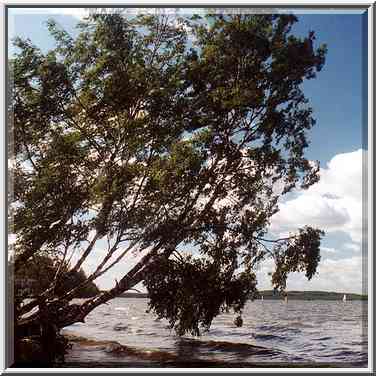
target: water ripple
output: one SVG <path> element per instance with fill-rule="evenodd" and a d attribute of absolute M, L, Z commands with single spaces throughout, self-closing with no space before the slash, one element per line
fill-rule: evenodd
<path fill-rule="evenodd" d="M 157 320 L 151 313 L 145 313 L 147 306 L 147 299 L 129 299 L 121 298 L 114 300 L 104 307 L 100 307 L 88 316 L 85 324 L 77 323 L 68 328 L 83 337 L 91 338 L 101 341 L 112 340 L 126 346 L 132 346 L 137 349 L 144 349 L 156 355 L 152 364 L 162 364 L 158 352 L 167 357 L 168 362 L 188 362 L 193 359 L 197 361 L 211 361 L 238 364 L 250 362 L 298 362 L 307 364 L 311 362 L 341 364 L 357 367 L 366 367 L 368 359 L 367 352 L 368 339 L 364 326 L 365 313 L 364 302 L 350 302 L 344 306 L 342 302 L 312 301 L 289 301 L 288 305 L 271 301 L 264 305 L 261 301 L 249 302 L 244 309 L 243 314 L 244 326 L 238 329 L 233 323 L 234 315 L 224 314 L 214 319 L 211 330 L 200 337 L 185 336 L 183 338 L 176 336 L 166 320 Z M 81 353 L 91 358 L 95 356 L 92 349 L 88 349 Z M 105 361 L 110 361 L 109 354 L 104 353 Z"/>

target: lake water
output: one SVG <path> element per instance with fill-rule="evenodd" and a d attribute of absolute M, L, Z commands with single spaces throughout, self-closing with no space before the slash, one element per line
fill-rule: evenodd
<path fill-rule="evenodd" d="M 98 347 L 79 351 L 79 346 L 75 345 L 66 358 L 66 362 L 103 362 L 110 366 L 112 361 L 117 366 L 135 366 L 165 367 L 174 359 L 173 366 L 185 366 L 199 362 L 211 361 L 226 367 L 245 367 L 249 364 L 258 364 L 269 366 L 282 363 L 286 364 L 308 366 L 313 363 L 330 365 L 336 367 L 367 367 L 368 354 L 367 345 L 367 302 L 355 301 L 297 301 L 291 300 L 287 303 L 278 300 L 250 301 L 246 304 L 243 314 L 243 327 L 235 327 L 233 314 L 222 314 L 213 321 L 210 331 L 199 337 L 188 336 L 178 337 L 168 326 L 168 322 L 164 320 L 157 320 L 153 314 L 146 312 L 148 300 L 141 298 L 116 298 L 107 304 L 99 307 L 88 316 L 85 323 L 76 323 L 64 329 L 65 333 L 70 333 L 98 341 L 116 341 L 123 345 L 130 346 L 136 350 L 132 362 L 128 356 L 115 356 L 107 351 L 98 351 Z M 142 357 L 137 361 L 137 351 L 141 354 L 163 354 L 167 356 Z"/>

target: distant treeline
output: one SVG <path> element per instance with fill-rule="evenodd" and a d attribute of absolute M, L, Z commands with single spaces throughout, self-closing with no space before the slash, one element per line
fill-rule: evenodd
<path fill-rule="evenodd" d="M 347 293 L 329 292 L 319 291 L 286 291 L 289 300 L 342 300 L 344 295 L 346 295 L 346 300 L 367 300 L 369 296 L 365 295 Z M 274 300 L 284 299 L 285 293 L 274 292 L 273 290 L 266 290 L 262 291 L 259 291 L 257 296 L 254 297 L 257 299 L 261 299 L 262 296 L 265 299 L 276 299 Z"/>
<path fill-rule="evenodd" d="M 119 297 L 126 298 L 148 298 L 148 294 L 146 293 L 136 293 L 126 292 L 128 293 L 124 293 L 119 296 Z"/>
<path fill-rule="evenodd" d="M 369 296 L 365 295 L 347 293 L 327 292 L 321 291 L 288 291 L 287 294 L 289 300 L 342 300 L 345 293 L 346 295 L 346 299 L 351 301 L 352 300 L 367 300 Z M 260 300 L 262 296 L 266 300 L 279 300 L 284 299 L 285 295 L 278 292 L 274 292 L 273 290 L 264 290 L 259 292 L 254 298 Z M 135 293 L 129 292 L 121 295 L 118 297 L 129 298 L 148 298 L 148 293 Z"/>

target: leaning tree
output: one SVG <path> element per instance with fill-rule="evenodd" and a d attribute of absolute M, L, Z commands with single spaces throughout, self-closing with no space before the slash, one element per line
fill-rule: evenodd
<path fill-rule="evenodd" d="M 314 124 L 311 109 L 301 87 L 304 79 L 313 79 L 324 63 L 326 47 L 316 47 L 313 31 L 303 38 L 292 35 L 291 29 L 297 18 L 293 15 L 225 15 L 212 13 L 204 15 L 182 16 L 163 14 L 125 16 L 120 13 L 91 15 L 79 24 L 76 38 L 72 37 L 50 20 L 47 27 L 57 43 L 54 49 L 44 53 L 28 40 L 16 39 L 17 52 L 9 65 L 13 81 L 11 97 L 13 141 L 10 145 L 13 196 L 11 200 L 12 232 L 16 234 L 13 268 L 17 271 L 38 255 L 48 255 L 71 268 L 57 268 L 49 286 L 35 299 L 21 306 L 15 324 L 17 328 L 37 323 L 41 316 L 37 306 L 55 308 L 56 315 L 50 317 L 57 329 L 83 320 L 92 310 L 143 281 L 150 295 L 150 308 L 160 317 L 166 318 L 178 333 L 199 333 L 200 328 L 208 328 L 214 317 L 224 310 L 241 311 L 246 301 L 256 290 L 255 270 L 264 259 L 272 257 L 276 265 L 271 279 L 275 288 L 284 290 L 289 272 L 303 271 L 308 279 L 314 275 L 320 258 L 319 248 L 322 231 L 306 226 L 284 238 L 269 237 L 268 230 L 272 216 L 277 212 L 279 198 L 295 188 L 305 189 L 318 181 L 319 165 L 303 156 L 308 143 L 307 133 Z M 124 275 L 113 287 L 80 304 L 69 304 L 77 291 L 123 262 L 128 253 L 143 255 L 132 268 L 124 267 Z M 70 289 L 60 289 L 62 279 L 84 267 L 98 243 L 104 246 L 96 267 L 81 284 Z"/>

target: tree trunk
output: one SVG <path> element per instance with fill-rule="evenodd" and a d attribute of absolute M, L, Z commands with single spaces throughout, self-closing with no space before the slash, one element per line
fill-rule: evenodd
<path fill-rule="evenodd" d="M 150 253 L 143 257 L 141 261 L 134 266 L 112 289 L 102 293 L 80 305 L 78 304 L 69 304 L 69 301 L 62 298 L 58 298 L 47 303 L 43 298 L 38 302 L 39 310 L 35 313 L 26 318 L 18 320 L 15 326 L 15 346 L 16 356 L 22 356 L 22 346 L 20 346 L 28 337 L 36 338 L 44 354 L 43 357 L 47 364 L 53 363 L 57 357 L 63 358 L 67 347 L 67 342 L 59 333 L 60 329 L 64 328 L 77 322 L 83 322 L 86 316 L 97 307 L 105 303 L 132 288 L 144 279 L 151 263 L 162 245 L 160 242 Z M 163 256 L 168 258 L 176 247 L 170 247 L 165 249 Z M 35 362 L 40 363 L 36 358 Z"/>

